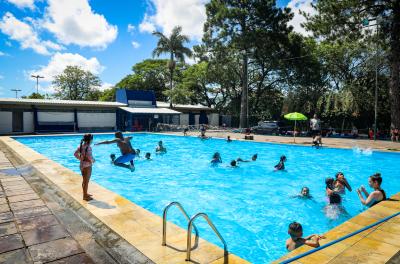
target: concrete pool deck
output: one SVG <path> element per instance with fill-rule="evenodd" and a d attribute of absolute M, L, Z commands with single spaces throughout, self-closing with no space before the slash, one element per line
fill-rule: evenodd
<path fill-rule="evenodd" d="M 186 261 L 186 230 L 168 222 L 167 229 L 167 246 L 161 246 L 162 236 L 162 218 L 148 211 L 126 199 L 102 187 L 94 182 L 90 183 L 89 190 L 94 196 L 94 200 L 89 202 L 82 201 L 81 176 L 38 153 L 9 137 L 0 137 L 0 147 L 5 149 L 11 153 L 15 163 L 30 166 L 39 177 L 43 178 L 52 188 L 57 189 L 56 193 L 77 211 L 85 211 L 84 215 L 88 217 L 88 222 L 94 221 L 99 222 L 93 228 L 101 224 L 108 228 L 119 237 L 131 245 L 149 259 L 136 259 L 132 262 L 126 263 L 190 263 Z M 201 233 L 197 245 L 193 246 L 191 257 L 192 263 L 230 263 L 239 264 L 248 262 L 232 254 L 225 256 L 223 249 L 201 238 Z M 195 241 L 194 235 L 192 241 Z"/>
<path fill-rule="evenodd" d="M 4 147 L 13 154 L 16 161 L 33 167 L 36 173 L 49 182 L 53 188 L 58 189 L 59 195 L 66 196 L 76 204 L 78 209 L 87 211 L 98 220 L 103 223 L 142 253 L 149 258 L 149 262 L 142 263 L 185 263 L 186 235 L 186 231 L 168 222 L 167 241 L 169 247 L 161 247 L 161 233 L 162 219 L 157 216 L 114 193 L 92 182 L 89 189 L 99 199 L 88 203 L 81 200 L 81 177 L 75 173 L 37 153 L 24 145 L 8 137 L 0 137 L 0 147 Z M 400 218 L 399 216 L 373 228 L 316 253 L 298 260 L 295 263 L 400 263 Z M 380 203 L 326 233 L 326 239 L 320 242 L 324 244 L 377 221 L 400 210 L 400 194 L 392 196 L 393 200 Z M 204 240 L 200 239 L 198 248 L 192 251 L 193 261 L 199 263 L 249 263 L 244 260 L 231 254 L 224 260 L 222 249 Z M 389 151 L 400 147 L 399 143 L 363 140 L 355 140 L 357 146 L 363 148 L 371 148 L 383 151 Z M 324 146 L 344 148 L 354 147 L 353 140 L 343 139 L 324 139 Z M 261 136 L 256 136 L 254 141 L 291 144 L 293 139 L 289 137 Z M 211 136 L 224 138 L 229 134 L 232 139 L 243 138 L 243 134 L 220 132 L 206 132 Z M 283 260 L 302 253 L 311 249 L 306 245 L 280 258 Z M 310 138 L 297 138 L 298 144 L 309 145 Z M 182 135 L 182 133 L 169 133 L 173 134 Z"/>

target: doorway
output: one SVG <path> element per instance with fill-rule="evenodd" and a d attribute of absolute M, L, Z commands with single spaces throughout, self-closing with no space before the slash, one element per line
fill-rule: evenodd
<path fill-rule="evenodd" d="M 23 113 L 22 111 L 20 112 L 12 112 L 12 128 L 13 132 L 23 132 Z"/>

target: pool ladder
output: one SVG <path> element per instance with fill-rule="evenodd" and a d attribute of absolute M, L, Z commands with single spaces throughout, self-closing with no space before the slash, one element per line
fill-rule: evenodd
<path fill-rule="evenodd" d="M 201 216 L 204 218 L 224 245 L 224 256 L 228 256 L 228 250 L 227 245 L 220 233 L 210 219 L 207 214 L 201 212 L 196 214 L 191 219 L 182 206 L 179 202 L 174 201 L 166 206 L 163 212 L 163 229 L 162 246 L 166 246 L 166 240 L 167 218 L 167 214 L 170 207 L 175 206 L 179 208 L 182 213 L 188 221 L 187 236 L 186 261 L 191 261 L 190 257 L 192 248 L 191 242 L 192 232 L 192 228 L 195 228 L 196 240 L 197 242 L 198 238 L 198 228 L 194 225 L 194 221 Z"/>

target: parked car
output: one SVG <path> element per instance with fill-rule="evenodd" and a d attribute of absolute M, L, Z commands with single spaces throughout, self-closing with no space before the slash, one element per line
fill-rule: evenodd
<path fill-rule="evenodd" d="M 253 133 L 260 134 L 273 134 L 278 135 L 282 133 L 282 130 L 283 126 L 282 122 L 276 121 L 260 121 L 257 126 L 255 126 L 251 128 L 253 132 Z"/>

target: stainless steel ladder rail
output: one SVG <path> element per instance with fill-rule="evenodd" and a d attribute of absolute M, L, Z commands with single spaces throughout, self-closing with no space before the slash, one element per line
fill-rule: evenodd
<path fill-rule="evenodd" d="M 190 218 L 186 211 L 184 209 L 182 205 L 178 202 L 174 201 L 175 202 L 172 202 L 165 207 L 163 213 L 163 233 L 162 242 L 162 246 L 166 246 L 166 235 L 167 223 L 166 218 L 167 220 L 167 215 L 169 208 L 175 205 L 175 206 L 179 208 L 182 213 L 186 218 L 188 221 L 189 223 L 191 219 Z M 194 226 L 196 235 L 196 239 L 198 236 L 198 229 Z"/>
<path fill-rule="evenodd" d="M 224 256 L 227 256 L 228 254 L 228 250 L 227 245 L 225 241 L 215 226 L 209 218 L 207 214 L 203 213 L 198 213 L 190 219 L 188 226 L 187 235 L 187 244 L 186 261 L 190 261 L 191 247 L 191 236 L 193 224 L 196 219 L 201 216 L 206 220 L 216 234 L 220 239 L 224 245 Z"/>

